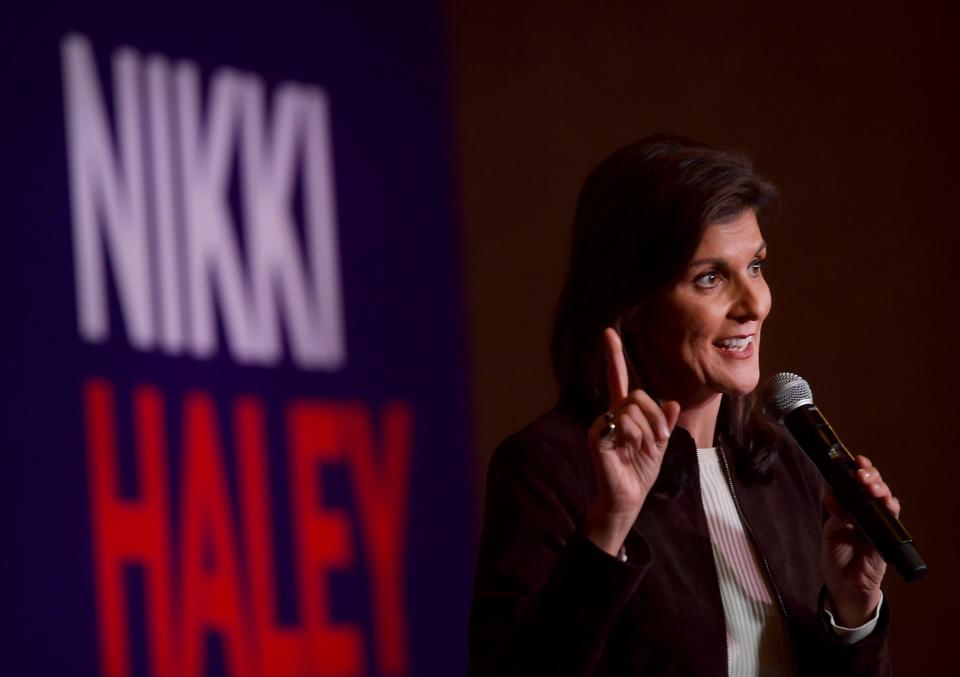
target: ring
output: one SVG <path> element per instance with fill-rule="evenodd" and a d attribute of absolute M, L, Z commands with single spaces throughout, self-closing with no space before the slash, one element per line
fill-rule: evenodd
<path fill-rule="evenodd" d="M 610 421 L 604 428 L 602 433 L 602 437 L 606 438 L 614 434 L 617 428 L 616 424 Z"/>
<path fill-rule="evenodd" d="M 612 411 L 607 411 L 607 412 L 603 414 L 604 421 L 609 424 L 613 422 L 614 418 L 614 415 Z"/>

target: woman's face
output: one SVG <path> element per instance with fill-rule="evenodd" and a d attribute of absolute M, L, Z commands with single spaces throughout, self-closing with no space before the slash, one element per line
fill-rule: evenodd
<path fill-rule="evenodd" d="M 643 328 L 628 339 L 641 360 L 643 373 L 658 396 L 679 400 L 681 404 L 702 402 L 717 393 L 743 395 L 753 390 L 758 382 L 761 327 L 771 307 L 771 294 L 762 272 L 766 249 L 754 211 L 746 210 L 733 220 L 708 226 L 680 281 L 652 302 L 649 312 L 644 313 Z"/>

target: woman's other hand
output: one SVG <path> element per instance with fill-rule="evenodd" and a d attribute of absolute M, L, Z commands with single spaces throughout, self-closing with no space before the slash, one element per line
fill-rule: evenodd
<path fill-rule="evenodd" d="M 887 565 L 877 550 L 856 527 L 849 516 L 832 494 L 827 494 L 826 502 L 830 515 L 824 527 L 824 544 L 821 561 L 825 583 L 829 594 L 828 608 L 834 615 L 837 623 L 843 627 L 856 628 L 867 622 L 874 612 L 881 599 L 880 587 Z M 858 477 L 870 495 L 882 501 L 883 505 L 895 516 L 899 516 L 901 506 L 899 500 L 894 497 L 878 471 L 867 457 L 860 455 L 855 458 L 860 466 Z"/>
<path fill-rule="evenodd" d="M 593 455 L 597 474 L 598 496 L 588 515 L 587 536 L 600 548 L 615 556 L 621 547 L 659 473 L 665 449 L 680 412 L 679 404 L 672 401 L 659 405 L 643 390 L 628 391 L 628 375 L 620 335 L 608 327 L 604 332 L 607 357 L 607 379 L 610 407 L 607 414 L 598 418 L 589 431 L 588 442 Z"/>

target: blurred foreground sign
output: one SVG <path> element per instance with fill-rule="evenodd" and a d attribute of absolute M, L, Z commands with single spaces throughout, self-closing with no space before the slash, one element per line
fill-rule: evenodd
<path fill-rule="evenodd" d="M 0 443 L 7 462 L 4 574 L 4 674 L 136 676 L 448 675 L 463 671 L 472 548 L 457 238 L 450 195 L 450 130 L 441 16 L 430 4 L 370 12 L 344 5 L 291 13 L 133 11 L 121 15 L 77 7 L 40 14 L 4 31 L 4 81 L 11 92 L 2 115 L 11 144 L 2 179 L 10 191 L 2 236 L 4 309 Z"/>

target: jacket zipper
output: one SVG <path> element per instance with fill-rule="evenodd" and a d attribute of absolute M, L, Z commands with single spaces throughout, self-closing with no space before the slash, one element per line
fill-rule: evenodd
<path fill-rule="evenodd" d="M 767 560 L 761 548 L 755 533 L 744 515 L 735 490 L 729 466 L 721 446 L 717 444 L 717 450 L 729 489 L 740 520 L 752 541 L 756 552 L 763 566 L 771 586 L 776 596 L 782 615 L 789 626 L 790 619 L 780 591 L 773 576 Z M 701 495 L 701 505 L 703 499 Z"/>

